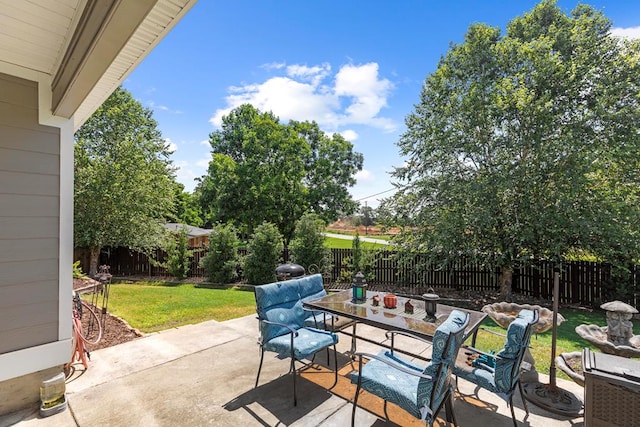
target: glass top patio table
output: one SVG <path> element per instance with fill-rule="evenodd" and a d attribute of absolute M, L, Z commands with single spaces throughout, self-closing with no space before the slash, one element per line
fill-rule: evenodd
<path fill-rule="evenodd" d="M 405 303 L 410 298 L 398 297 L 397 307 L 392 309 L 384 307 L 383 300 L 384 293 L 367 291 L 367 298 L 365 302 L 359 303 L 353 303 L 351 289 L 329 295 L 319 299 L 302 303 L 306 309 L 323 311 L 348 318 L 361 323 L 387 330 L 399 330 L 409 332 L 431 341 L 437 327 L 446 320 L 452 310 L 456 309 L 469 314 L 469 323 L 465 332 L 465 340 L 470 336 L 476 334 L 479 326 L 486 317 L 486 313 L 456 307 L 438 303 L 436 315 L 434 320 L 426 319 L 425 302 L 420 299 L 410 299 L 414 309 L 412 314 L 405 312 Z M 373 306 L 372 299 L 374 295 L 380 295 L 380 301 L 378 306 Z"/>

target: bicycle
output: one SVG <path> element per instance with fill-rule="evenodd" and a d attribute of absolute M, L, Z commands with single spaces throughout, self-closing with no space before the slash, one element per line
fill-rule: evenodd
<path fill-rule="evenodd" d="M 102 337 L 103 329 L 100 320 L 91 306 L 81 298 L 79 294 L 74 291 L 72 306 L 72 325 L 73 329 L 72 334 L 72 357 L 69 366 L 79 360 L 84 365 L 85 369 L 88 368 L 88 357 L 90 360 L 90 353 L 85 347 L 86 344 L 97 344 Z"/>

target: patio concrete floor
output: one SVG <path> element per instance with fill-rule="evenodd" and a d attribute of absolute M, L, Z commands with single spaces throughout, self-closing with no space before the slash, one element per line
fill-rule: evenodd
<path fill-rule="evenodd" d="M 313 370 L 298 382 L 298 407 L 293 407 L 291 377 L 287 374 L 289 361 L 276 359 L 272 353 L 266 353 L 259 386 L 253 388 L 259 360 L 259 350 L 256 344 L 257 322 L 254 315 L 223 322 L 209 321 L 152 334 L 130 342 L 92 352 L 89 370 L 76 370 L 67 383 L 68 409 L 46 418 L 39 417 L 37 407 L 0 417 L 0 427 L 15 425 L 22 427 L 58 426 L 66 427 L 103 425 L 114 426 L 343 426 L 350 425 L 353 395 L 345 377 L 332 392 L 317 384 L 333 384 L 333 374 L 328 374 L 318 381 L 313 378 L 324 373 Z M 455 412 L 459 426 L 512 426 L 510 410 L 502 399 L 484 390 L 479 391 L 480 400 L 472 396 L 475 386 L 461 379 L 459 385 L 463 396 L 456 393 Z M 559 426 L 583 426 L 583 418 L 566 419 L 529 404 L 530 415 L 524 421 L 525 413 L 518 392 L 514 406 L 519 425 L 552 427 Z M 402 411 L 390 411 L 391 422 L 387 422 L 368 411 L 358 408 L 356 415 L 356 425 L 381 427 L 413 423 L 415 419 L 402 415 Z M 340 333 L 339 352 L 339 368 L 342 373 L 349 371 L 350 359 L 343 354 L 350 348 L 350 337 Z M 383 331 L 359 324 L 357 334 L 384 340 Z M 575 383 L 558 379 L 558 385 L 582 398 L 583 389 Z M 362 398 L 358 401 L 381 414 L 382 400 Z M 358 350 L 377 353 L 379 349 L 375 344 L 358 341 Z M 419 349 L 411 342 L 412 351 L 429 353 L 429 348 Z M 541 374 L 541 381 L 548 384 L 548 377 Z M 440 418 L 438 425 L 447 425 Z"/>

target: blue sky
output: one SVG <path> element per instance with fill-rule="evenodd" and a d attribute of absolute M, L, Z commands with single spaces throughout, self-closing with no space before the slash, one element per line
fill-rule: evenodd
<path fill-rule="evenodd" d="M 513 1 L 341 0 L 310 1 L 300 0 L 200 0 L 125 81 L 124 86 L 145 106 L 151 108 L 163 134 L 174 150 L 172 159 L 178 168 L 177 177 L 189 192 L 195 187 L 194 178 L 204 175 L 210 158 L 209 134 L 219 128 L 221 117 L 242 103 L 251 103 L 262 111 L 271 111 L 285 123 L 290 119 L 316 121 L 325 132 L 343 134 L 364 157 L 364 170 L 357 175 L 357 185 L 350 190 L 353 198 L 376 208 L 380 198 L 389 196 L 392 187 L 389 174 L 393 166 L 403 165 L 396 144 L 404 129 L 404 119 L 418 101 L 423 80 L 435 70 L 440 56 L 446 53 L 451 43 L 461 42 L 470 23 L 483 22 L 503 29 L 510 20 L 532 9 L 538 1 Z M 630 36 L 640 37 L 640 2 L 633 0 L 605 1 L 585 1 L 612 19 L 615 31 Z M 559 0 L 558 5 L 568 13 L 579 2 Z"/>

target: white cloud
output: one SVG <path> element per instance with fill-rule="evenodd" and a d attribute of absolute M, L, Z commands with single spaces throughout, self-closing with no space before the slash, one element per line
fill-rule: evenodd
<path fill-rule="evenodd" d="M 335 85 L 335 91 L 336 95 L 350 98 L 352 102 L 346 109 L 347 116 L 343 119 L 346 123 L 369 124 L 390 131 L 394 129 L 393 124 L 389 119 L 377 117 L 378 112 L 386 105 L 386 100 L 394 85 L 388 80 L 378 78 L 378 63 L 370 63 L 362 66 L 347 65 L 342 67 L 336 76 Z"/>
<path fill-rule="evenodd" d="M 379 77 L 378 64 L 374 63 L 359 65 L 348 64 L 341 67 L 332 79 L 331 65 L 326 64 L 311 66 L 296 64 L 286 66 L 270 64 L 269 69 L 287 73 L 274 76 L 261 83 L 246 84 L 229 88 L 229 94 L 226 99 L 227 107 L 216 111 L 210 121 L 216 128 L 221 125 L 223 116 L 228 115 L 231 110 L 245 103 L 249 103 L 261 111 L 271 111 L 282 120 L 316 121 L 324 128 L 336 129 L 341 126 L 347 126 L 355 124 L 371 126 L 387 131 L 393 131 L 397 125 L 390 119 L 380 116 L 380 112 L 387 104 L 387 99 L 394 87 L 390 80 Z"/>
<path fill-rule="evenodd" d="M 341 136 L 346 140 L 352 142 L 358 139 L 359 135 L 353 130 L 349 129 L 342 132 L 341 131 Z"/>
<path fill-rule="evenodd" d="M 201 168 L 206 169 L 208 169 L 209 165 L 210 160 L 211 162 L 212 157 L 210 152 L 206 153 L 203 157 L 196 161 L 196 165 Z"/>
<path fill-rule="evenodd" d="M 358 183 L 360 184 L 373 182 L 375 179 L 374 175 L 368 170 L 364 169 L 355 174 L 355 177 Z"/>
<path fill-rule="evenodd" d="M 166 111 L 173 114 L 183 114 L 183 111 L 179 110 L 173 110 L 166 106 L 166 105 L 157 104 L 153 101 L 151 100 L 147 102 L 148 107 L 153 110 L 158 111 Z"/>
<path fill-rule="evenodd" d="M 274 63 L 270 63 L 264 64 L 260 67 L 267 70 L 277 69 L 281 69 L 286 67 L 286 63 L 282 63 L 272 62 Z"/>
<path fill-rule="evenodd" d="M 209 147 L 210 145 L 210 141 L 208 140 L 203 140 L 199 142 L 199 144 L 205 146 Z"/>
<path fill-rule="evenodd" d="M 640 26 L 636 27 L 632 27 L 624 28 L 619 27 L 611 29 L 611 33 L 614 37 L 632 39 L 640 39 Z"/>
<path fill-rule="evenodd" d="M 185 186 L 185 191 L 189 192 L 193 192 L 195 186 L 195 182 L 194 180 L 198 175 L 187 161 L 178 161 L 173 164 L 177 167 L 176 174 L 176 180 L 181 183 Z"/>
<path fill-rule="evenodd" d="M 165 138 L 165 144 L 170 152 L 173 153 L 178 150 L 178 146 L 169 138 Z"/>

